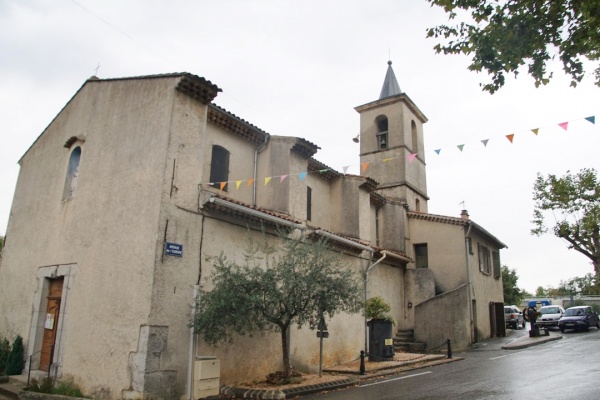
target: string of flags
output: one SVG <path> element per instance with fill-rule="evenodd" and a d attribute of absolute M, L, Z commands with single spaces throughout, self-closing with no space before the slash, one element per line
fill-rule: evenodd
<path fill-rule="evenodd" d="M 261 179 L 266 187 L 273 181 L 281 183 L 293 178 L 297 177 L 301 183 L 309 173 L 316 174 L 325 173 L 329 171 L 336 171 L 328 168 L 314 171 L 304 171 L 299 173 L 265 177 Z M 240 180 L 217 182 L 210 182 L 205 184 L 216 187 L 222 190 L 229 184 L 234 184 L 237 191 L 243 185 L 250 188 L 255 182 L 255 178 L 249 178 Z M 358 164 L 343 166 L 342 169 L 344 176 L 351 167 L 360 166 L 360 170 L 363 175 L 366 171 L 374 162 L 366 162 Z M 577 119 L 556 124 L 566 132 L 570 122 L 578 121 Z M 512 145 L 516 134 L 512 133 L 504 136 Z M 585 120 L 595 125 L 595 116 L 590 116 L 578 120 Z M 381 160 L 380 162 L 385 163 L 392 161 L 401 157 L 389 157 Z M 408 156 L 408 161 L 413 162 L 418 153 L 410 153 Z M 491 139 L 484 139 L 480 141 L 485 148 Z M 540 128 L 537 128 L 528 130 L 537 136 L 539 132 Z M 460 144 L 456 146 L 460 152 L 463 152 L 465 144 Z M 443 149 L 439 148 L 433 151 L 439 156 Z"/>

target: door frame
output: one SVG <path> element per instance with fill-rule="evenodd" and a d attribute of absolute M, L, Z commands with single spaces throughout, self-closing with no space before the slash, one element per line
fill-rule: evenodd
<path fill-rule="evenodd" d="M 63 333 L 68 323 L 68 307 L 69 303 L 68 298 L 73 282 L 74 276 L 78 269 L 78 264 L 67 264 L 42 267 L 38 268 L 36 276 L 38 282 L 33 301 L 33 311 L 31 320 L 25 366 L 25 370 L 38 370 L 40 365 L 40 359 L 43 341 L 44 325 L 46 317 L 47 299 L 51 280 L 61 277 L 64 278 L 59 312 L 53 357 L 50 366 L 50 371 L 53 377 L 60 377 L 64 346 L 63 337 Z"/>

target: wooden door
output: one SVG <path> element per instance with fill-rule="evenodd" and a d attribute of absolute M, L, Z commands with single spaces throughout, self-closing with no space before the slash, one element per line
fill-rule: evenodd
<path fill-rule="evenodd" d="M 54 353 L 54 347 L 58 325 L 63 283 L 64 282 L 63 278 L 51 280 L 47 300 L 47 311 L 44 326 L 44 330 L 39 370 L 48 371 L 52 362 L 52 358 Z"/>

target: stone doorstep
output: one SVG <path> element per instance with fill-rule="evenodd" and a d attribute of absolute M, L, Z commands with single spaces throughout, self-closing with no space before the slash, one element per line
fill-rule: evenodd
<path fill-rule="evenodd" d="M 226 386 L 222 387 L 220 393 L 223 395 L 232 396 L 239 399 L 276 400 L 288 399 L 296 397 L 303 396 L 329 390 L 335 390 L 349 387 L 359 385 L 362 380 L 430 367 L 456 361 L 464 360 L 463 356 L 449 359 L 445 356 L 441 355 L 427 355 L 430 357 L 425 360 L 421 359 L 413 361 L 400 361 L 395 365 L 387 366 L 380 368 L 371 368 L 365 375 L 361 375 L 357 372 L 356 378 L 349 378 L 325 383 L 306 386 L 299 385 L 298 387 L 282 390 L 264 390 Z M 346 370 L 342 372 L 329 369 L 322 371 L 349 374 L 354 374 Z M 206 399 L 218 399 L 218 396 L 211 396 Z"/>

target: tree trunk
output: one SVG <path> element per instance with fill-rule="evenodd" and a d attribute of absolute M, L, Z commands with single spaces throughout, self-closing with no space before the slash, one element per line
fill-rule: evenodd
<path fill-rule="evenodd" d="M 288 379 L 290 376 L 291 371 L 290 367 L 289 344 L 288 338 L 289 330 L 289 326 L 284 327 L 286 328 L 281 328 L 282 351 L 284 370 L 284 376 Z"/>

